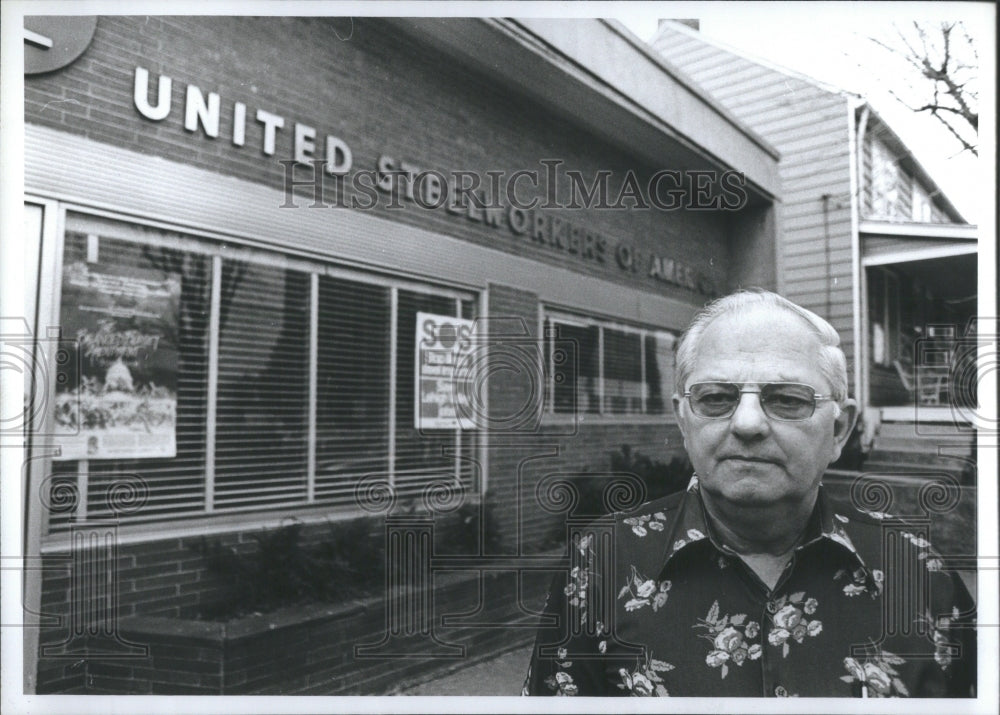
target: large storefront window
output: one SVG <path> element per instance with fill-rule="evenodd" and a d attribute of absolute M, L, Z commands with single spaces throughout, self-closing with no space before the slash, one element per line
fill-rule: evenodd
<path fill-rule="evenodd" d="M 677 336 L 666 331 L 629 326 L 578 316 L 549 311 L 545 317 L 545 351 L 548 368 L 547 389 L 547 412 L 556 414 L 589 413 L 612 415 L 653 415 L 666 413 L 673 389 L 673 346 Z"/>
<path fill-rule="evenodd" d="M 445 481 L 463 490 L 478 490 L 477 433 L 414 428 L 414 347 L 417 311 L 474 319 L 476 303 L 472 294 L 368 275 L 276 253 L 236 248 L 167 232 L 69 214 L 65 235 L 60 324 L 72 354 L 66 384 L 57 389 L 56 442 L 64 451 L 53 461 L 53 478 L 48 482 L 51 528 L 110 515 L 139 520 L 187 517 L 238 510 L 329 504 L 351 509 L 360 479 L 373 478 L 390 482 L 400 496 L 417 494 L 432 481 Z M 135 510 L 116 508 L 122 483 L 130 484 Z"/>

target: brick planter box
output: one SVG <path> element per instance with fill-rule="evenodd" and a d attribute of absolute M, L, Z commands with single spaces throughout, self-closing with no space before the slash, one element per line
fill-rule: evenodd
<path fill-rule="evenodd" d="M 403 610 L 392 628 L 387 619 L 387 602 L 382 596 L 348 604 L 292 607 L 223 623 L 145 616 L 123 618 L 118 624 L 118 638 L 90 638 L 84 676 L 86 693 L 147 694 L 288 694 L 385 695 L 460 666 L 530 642 L 534 629 L 551 573 L 538 573 L 521 578 L 513 571 L 479 573 L 457 571 L 436 577 L 434 592 L 412 593 L 408 604 L 428 604 L 430 618 L 422 618 L 417 609 Z"/>

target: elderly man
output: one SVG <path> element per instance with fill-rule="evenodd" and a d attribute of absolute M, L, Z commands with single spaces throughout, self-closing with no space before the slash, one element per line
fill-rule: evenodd
<path fill-rule="evenodd" d="M 573 568 L 552 588 L 541 627 L 523 692 L 535 695 L 783 696 L 972 696 L 975 678 L 975 638 L 972 600 L 959 579 L 941 570 L 942 560 L 932 551 L 923 525 L 909 526 L 887 514 L 832 503 L 820 484 L 825 470 L 838 457 L 854 426 L 857 405 L 847 397 L 846 361 L 836 331 L 818 316 L 770 292 L 739 292 L 712 303 L 697 316 L 677 346 L 675 414 L 696 474 L 685 492 L 646 504 L 633 513 L 615 515 L 613 524 L 582 531 L 571 546 Z"/>

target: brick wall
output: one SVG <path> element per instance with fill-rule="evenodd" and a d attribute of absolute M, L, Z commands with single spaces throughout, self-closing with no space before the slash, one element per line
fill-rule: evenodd
<path fill-rule="evenodd" d="M 611 467 L 611 454 L 626 445 L 657 461 L 669 462 L 672 457 L 684 455 L 681 434 L 672 420 L 638 421 L 593 418 L 589 415 L 579 416 L 575 421 L 561 414 L 558 421 L 545 418 L 517 429 L 493 431 L 490 436 L 487 500 L 494 505 L 516 505 L 516 509 L 497 509 L 507 551 L 531 550 L 535 544 L 545 540 L 568 514 L 556 508 L 537 492 L 540 479 L 552 480 L 562 473 L 572 482 L 582 476 L 608 474 Z M 543 375 L 533 376 L 511 370 L 497 370 L 489 382 L 490 414 L 498 420 L 525 410 L 524 406 L 541 401 L 542 395 L 532 391 L 545 384 Z M 489 293 L 489 314 L 493 320 L 503 318 L 506 325 L 524 325 L 533 341 L 538 329 L 538 299 L 533 293 L 491 283 Z M 494 346 L 492 355 L 506 353 Z M 495 337 L 490 342 L 501 342 L 503 338 Z"/>
<path fill-rule="evenodd" d="M 579 170 L 589 183 L 599 170 L 611 171 L 611 201 L 616 197 L 628 170 L 634 170 L 643 189 L 654 172 L 667 167 L 655 166 L 575 127 L 572 121 L 437 53 L 379 19 L 184 17 L 100 17 L 92 45 L 77 62 L 55 73 L 25 77 L 26 121 L 281 189 L 284 171 L 280 161 L 291 159 L 295 123 L 316 128 L 318 158 L 323 156 L 323 138 L 330 133 L 351 146 L 354 168 L 373 170 L 383 154 L 425 169 L 487 171 L 537 170 L 543 174 L 537 193 L 525 185 L 522 197 L 545 199 L 544 159 L 563 160 L 562 170 Z M 639 251 L 674 257 L 701 270 L 722 290 L 728 265 L 726 212 L 562 209 L 545 212 L 616 240 L 629 239 Z M 405 200 L 402 209 L 376 209 L 384 217 L 545 262 L 687 300 L 698 300 L 698 295 L 648 276 L 645 263 L 636 273 L 621 270 L 610 251 L 603 261 L 588 260 L 502 226 L 498 228 L 441 210 L 424 210 Z M 220 125 L 218 138 L 184 129 L 185 94 L 189 85 L 220 95 Z M 172 78 L 171 112 L 162 122 L 145 119 L 132 103 L 135 67 L 150 71 L 148 96 L 155 105 L 160 74 Z M 263 126 L 255 118 L 258 109 L 282 116 L 285 126 L 277 131 L 274 156 L 263 154 Z M 234 103 L 246 105 L 245 145 L 233 145 Z M 570 198 L 570 182 L 563 179 L 556 194 L 562 202 Z M 328 184 L 324 201 L 335 202 L 334 188 Z M 312 199 L 311 187 L 299 191 Z"/>
<path fill-rule="evenodd" d="M 490 599 L 488 593 L 516 589 L 517 581 L 512 573 L 485 575 L 481 581 L 468 575 L 444 577 L 433 598 L 432 637 L 417 634 L 380 643 L 388 633 L 384 599 L 377 597 L 350 605 L 294 607 L 226 623 L 210 623 L 136 615 L 121 620 L 116 637 L 102 636 L 86 638 L 86 651 L 75 661 L 77 673 L 72 692 L 94 694 L 359 694 L 374 695 L 390 693 L 412 682 L 428 679 L 435 673 L 530 641 L 537 618 L 519 605 L 516 599 Z M 525 579 L 517 595 L 530 610 L 541 610 L 548 579 Z M 478 621 L 464 625 L 442 625 L 446 615 L 477 612 Z M 38 692 L 67 692 L 66 684 L 53 681 L 41 685 Z"/>

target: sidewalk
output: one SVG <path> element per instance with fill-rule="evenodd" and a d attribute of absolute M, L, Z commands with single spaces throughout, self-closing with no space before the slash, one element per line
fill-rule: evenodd
<path fill-rule="evenodd" d="M 398 695 L 433 696 L 458 696 L 465 695 L 488 696 L 519 696 L 525 678 L 533 645 L 524 645 L 496 657 L 473 664 L 429 682 L 401 690 Z"/>

